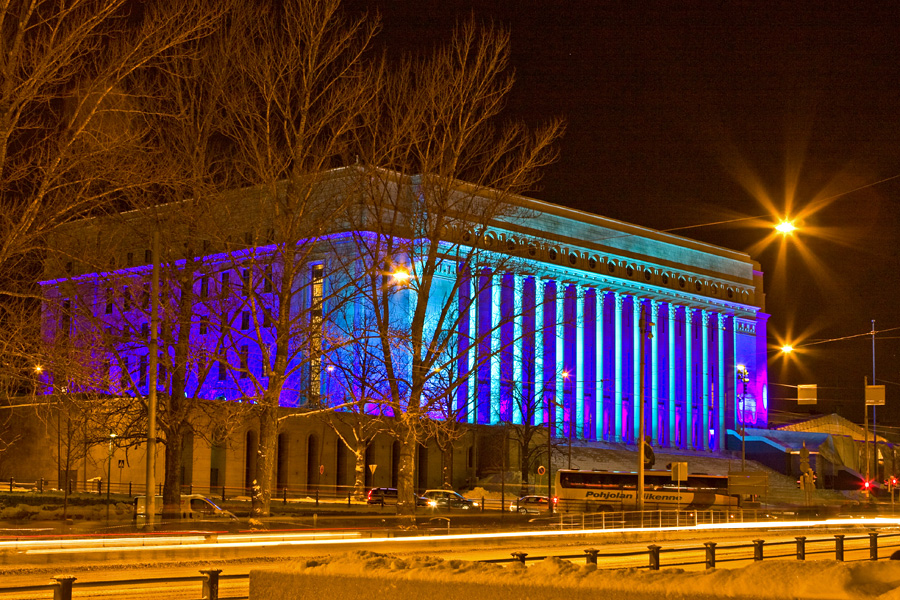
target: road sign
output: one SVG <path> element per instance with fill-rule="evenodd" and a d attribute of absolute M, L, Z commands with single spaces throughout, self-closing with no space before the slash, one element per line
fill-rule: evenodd
<path fill-rule="evenodd" d="M 865 391 L 865 404 L 868 406 L 883 406 L 885 403 L 885 385 L 867 385 Z"/>
<path fill-rule="evenodd" d="M 546 475 L 546 469 L 543 465 L 539 465 L 541 466 L 538 466 L 537 471 L 538 475 L 543 476 L 545 473 Z"/>
<path fill-rule="evenodd" d="M 377 464 L 369 464 L 368 467 L 372 475 L 374 475 L 375 472 L 377 467 Z"/>
<path fill-rule="evenodd" d="M 813 405 L 817 403 L 817 384 L 800 384 L 798 387 L 798 405 Z"/>
<path fill-rule="evenodd" d="M 125 465 L 125 463 L 124 459 L 119 459 L 118 462 L 118 468 L 120 469 L 124 469 Z"/>
<path fill-rule="evenodd" d="M 671 462 L 671 477 L 672 481 L 680 482 L 687 480 L 688 470 L 688 462 Z"/>

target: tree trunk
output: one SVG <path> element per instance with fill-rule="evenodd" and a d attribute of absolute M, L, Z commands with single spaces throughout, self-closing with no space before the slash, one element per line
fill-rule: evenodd
<path fill-rule="evenodd" d="M 397 512 L 399 516 L 405 517 L 406 525 L 415 526 L 415 483 L 414 479 L 415 469 L 415 454 L 417 442 L 414 428 L 410 423 L 410 413 L 403 413 L 400 417 L 400 434 L 399 438 L 400 450 L 398 469 L 398 497 Z"/>
<path fill-rule="evenodd" d="M 257 453 L 257 469 L 255 482 L 251 496 L 251 517 L 255 518 L 268 517 L 270 513 L 271 494 L 275 477 L 276 462 L 275 457 L 276 453 L 278 430 L 277 409 L 273 406 L 265 406 L 260 408 L 260 429 Z"/>
<path fill-rule="evenodd" d="M 181 491 L 181 474 L 183 427 L 179 426 L 169 432 L 166 439 L 164 460 L 165 464 L 164 474 L 162 520 L 177 519 L 181 517 L 180 503 Z M 147 493 L 155 493 L 151 491 Z"/>
<path fill-rule="evenodd" d="M 441 448 L 442 468 L 442 484 L 445 489 L 453 489 L 453 448 L 452 443 L 444 447 Z"/>
<path fill-rule="evenodd" d="M 355 450 L 355 472 L 354 495 L 359 501 L 365 499 L 365 471 L 366 467 L 365 460 L 368 443 L 364 440 L 358 439 Z"/>

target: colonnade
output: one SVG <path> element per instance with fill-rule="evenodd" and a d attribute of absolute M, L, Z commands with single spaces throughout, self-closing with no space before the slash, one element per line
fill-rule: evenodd
<path fill-rule="evenodd" d="M 656 445 L 705 450 L 724 448 L 725 431 L 734 413 L 734 377 L 736 340 L 733 313 L 711 309 L 708 305 L 680 303 L 653 292 L 608 288 L 579 282 L 511 274 L 496 276 L 487 271 L 470 278 L 460 294 L 460 372 L 469 374 L 457 397 L 467 422 L 496 424 L 502 422 L 543 426 L 552 423 L 554 436 L 634 444 L 639 426 L 639 401 L 643 385 L 646 438 Z"/>

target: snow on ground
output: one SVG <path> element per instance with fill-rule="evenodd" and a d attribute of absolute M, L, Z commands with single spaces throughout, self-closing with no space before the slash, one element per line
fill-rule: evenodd
<path fill-rule="evenodd" d="M 776 600 L 786 599 L 821 600 L 900 600 L 900 561 L 857 562 L 772 560 L 752 563 L 746 567 L 689 572 L 678 568 L 605 570 L 552 557 L 529 565 L 517 563 L 504 566 L 423 556 L 411 559 L 367 552 L 356 552 L 328 559 L 300 561 L 276 568 L 252 570 L 250 576 L 250 600 L 282 600 L 306 598 L 339 598 L 343 600 L 371 600 L 374 596 L 402 600 L 408 598 L 464 598 L 468 600 L 527 600 L 534 597 L 543 600 L 570 600 L 705 599 L 712 598 Z"/>

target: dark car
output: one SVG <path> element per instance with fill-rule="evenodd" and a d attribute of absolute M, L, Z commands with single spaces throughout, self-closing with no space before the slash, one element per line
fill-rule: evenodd
<path fill-rule="evenodd" d="M 440 509 L 461 509 L 465 510 L 477 508 L 479 503 L 464 497 L 457 492 L 451 490 L 436 489 L 424 491 L 423 496 L 427 501 L 429 507 Z"/>
<path fill-rule="evenodd" d="M 540 514 L 548 511 L 548 503 L 549 501 L 547 496 L 530 495 L 523 496 L 512 502 L 509 506 L 509 510 L 513 512 L 517 512 L 521 514 Z"/>
<path fill-rule="evenodd" d="M 398 501 L 398 492 L 396 488 L 379 487 L 370 489 L 367 495 L 367 504 L 374 505 L 396 505 Z M 427 506 L 427 501 L 425 498 L 416 496 L 416 506 Z"/>

